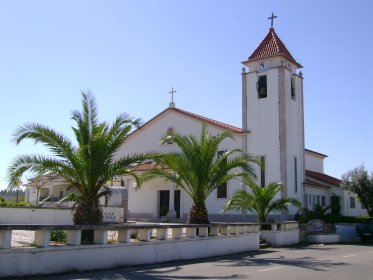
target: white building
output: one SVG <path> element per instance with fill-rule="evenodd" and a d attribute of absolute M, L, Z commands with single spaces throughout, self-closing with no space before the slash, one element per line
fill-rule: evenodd
<path fill-rule="evenodd" d="M 305 149 L 304 140 L 303 76 L 299 70 L 302 66 L 293 57 L 277 35 L 274 29 L 270 28 L 269 32 L 257 48 L 243 64 L 242 79 L 242 128 L 235 127 L 176 108 L 174 102 L 170 103 L 170 107 L 153 118 L 132 134 L 119 151 L 119 155 L 144 152 L 174 152 L 176 148 L 173 144 L 165 145 L 160 145 L 159 140 L 171 130 L 181 134 L 198 136 L 203 123 L 207 123 L 210 134 L 215 134 L 225 130 L 231 131 L 235 137 L 236 141 L 227 141 L 222 144 L 220 151 L 240 147 L 244 153 L 249 153 L 260 157 L 264 168 L 257 171 L 258 183 L 265 185 L 274 181 L 283 182 L 286 187 L 282 193 L 281 197 L 294 197 L 302 201 L 304 206 L 311 209 L 316 204 L 330 205 L 331 197 L 335 195 L 342 197 L 343 205 L 343 214 L 354 215 L 362 215 L 364 211 L 355 197 L 342 190 L 338 187 L 340 180 L 324 174 L 323 163 L 325 155 Z M 128 188 L 129 209 L 130 217 L 136 218 L 157 219 L 161 216 L 161 207 L 168 207 L 171 218 L 176 213 L 177 218 L 185 219 L 192 204 L 191 199 L 181 190 L 177 189 L 170 183 L 159 178 L 144 184 L 138 191 L 128 178 L 125 184 Z M 240 220 L 251 218 L 238 213 L 221 214 L 221 210 L 234 192 L 242 188 L 240 181 L 236 180 L 228 183 L 225 190 L 220 189 L 213 192 L 205 203 L 211 220 Z M 139 172 L 152 168 L 151 164 L 137 167 Z M 293 208 L 289 213 L 290 217 L 296 213 L 297 209 Z M 286 219 L 289 217 L 283 216 L 278 218 Z"/>

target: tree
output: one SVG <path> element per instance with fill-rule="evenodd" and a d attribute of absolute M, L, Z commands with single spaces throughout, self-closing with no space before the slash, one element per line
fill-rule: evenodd
<path fill-rule="evenodd" d="M 112 177 L 127 175 L 133 176 L 139 184 L 139 178 L 129 170 L 129 165 L 142 162 L 148 155 L 138 154 L 113 159 L 119 148 L 127 138 L 133 127 L 137 126 L 140 121 L 131 118 L 125 114 L 119 115 L 111 125 L 105 122 L 99 122 L 95 98 L 89 93 L 82 92 L 82 111 L 73 111 L 71 119 L 76 123 L 72 128 L 78 145 L 73 144 L 68 138 L 52 129 L 37 123 L 29 123 L 19 127 L 14 134 L 14 140 L 17 145 L 27 138 L 39 142 L 48 148 L 52 155 L 48 156 L 38 155 L 20 155 L 13 160 L 8 170 L 8 181 L 10 187 L 14 187 L 25 172 L 35 173 L 37 177 L 48 175 L 59 175 L 78 190 L 74 218 L 74 224 L 102 224 L 102 213 L 99 203 L 99 198 L 110 194 L 110 189 L 104 186 Z"/>
<path fill-rule="evenodd" d="M 230 132 L 222 132 L 215 136 L 211 136 L 208 132 L 206 124 L 202 126 L 201 134 L 199 139 L 192 135 L 186 136 L 178 134 L 173 134 L 165 137 L 160 141 L 163 144 L 172 142 L 181 149 L 181 153 L 169 153 L 157 159 L 162 167 L 149 172 L 146 176 L 162 176 L 182 189 L 192 198 L 193 202 L 188 219 L 188 223 L 197 224 L 204 224 L 209 223 L 208 215 L 205 203 L 206 199 L 216 188 L 232 179 L 243 176 L 255 176 L 252 165 L 251 164 L 257 160 L 251 156 L 238 156 L 234 157 L 233 154 L 242 152 L 238 149 L 235 149 L 225 152 L 218 156 L 219 146 L 223 140 L 229 138 L 234 139 Z"/>
<path fill-rule="evenodd" d="M 285 198 L 275 199 L 276 195 L 281 192 L 283 188 L 283 184 L 274 182 L 269 184 L 265 187 L 262 187 L 255 183 L 253 180 L 245 178 L 244 182 L 249 188 L 251 192 L 244 190 L 237 191 L 228 202 L 222 212 L 226 212 L 230 210 L 241 211 L 246 210 L 254 212 L 258 215 L 259 222 L 263 223 L 267 221 L 267 216 L 272 213 L 283 211 L 289 211 L 288 206 L 293 205 L 299 208 L 301 206 L 301 202 L 294 198 Z"/>
<path fill-rule="evenodd" d="M 360 201 L 366 208 L 369 215 L 373 217 L 373 174 L 369 175 L 368 171 L 366 170 L 364 166 L 361 166 L 348 171 L 342 176 L 341 187 L 346 190 L 351 192 L 357 195 Z"/>
<path fill-rule="evenodd" d="M 46 177 L 47 176 L 36 176 L 34 177 L 29 179 L 28 182 L 29 186 L 30 186 L 36 189 L 37 190 L 36 201 L 36 206 L 39 206 L 40 192 L 40 189 L 44 187 L 47 184 L 48 180 Z"/>

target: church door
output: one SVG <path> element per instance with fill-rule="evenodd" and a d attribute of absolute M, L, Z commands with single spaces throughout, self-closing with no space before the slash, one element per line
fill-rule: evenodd
<path fill-rule="evenodd" d="M 159 217 L 161 217 L 161 213 L 162 213 L 161 209 L 164 208 L 169 209 L 169 201 L 170 191 L 168 190 L 163 190 L 159 191 Z"/>
<path fill-rule="evenodd" d="M 174 193 L 174 209 L 176 212 L 176 218 L 179 219 L 180 217 L 180 194 L 181 194 L 180 190 L 175 190 Z"/>

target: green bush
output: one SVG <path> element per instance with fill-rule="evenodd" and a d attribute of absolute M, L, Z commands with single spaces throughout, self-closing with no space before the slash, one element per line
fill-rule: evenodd
<path fill-rule="evenodd" d="M 34 206 L 33 204 L 28 202 L 23 201 L 19 201 L 17 204 L 15 201 L 9 201 L 2 197 L 0 197 L 0 208 L 1 206 L 16 207 L 30 207 Z"/>
<path fill-rule="evenodd" d="M 373 217 L 365 216 L 354 217 L 352 216 L 345 216 L 339 215 L 327 214 L 322 217 L 320 217 L 316 215 L 312 211 L 308 211 L 299 216 L 299 222 L 302 223 L 306 223 L 310 220 L 315 219 L 320 219 L 326 222 L 327 223 L 335 224 L 336 223 L 364 223 L 369 222 L 367 221 Z"/>
<path fill-rule="evenodd" d="M 66 231 L 62 230 L 53 230 L 52 229 L 51 234 L 50 240 L 52 241 L 65 243 L 66 241 L 67 234 Z"/>

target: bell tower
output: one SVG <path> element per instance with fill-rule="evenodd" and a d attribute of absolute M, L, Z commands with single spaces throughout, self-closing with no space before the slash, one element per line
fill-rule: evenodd
<path fill-rule="evenodd" d="M 272 13 L 272 25 L 264 39 L 246 61 L 242 62 L 244 66 L 242 74 L 242 125 L 244 130 L 248 131 L 245 150 L 249 153 L 260 157 L 261 167 L 257 174 L 258 183 L 264 186 L 272 182 L 282 182 L 285 187 L 281 195 L 283 197 L 293 197 L 303 201 L 304 190 L 303 186 L 304 178 L 304 119 L 303 96 L 303 79 L 302 74 L 299 70 L 303 66 L 295 60 L 276 33 L 273 27 L 273 19 L 275 18 Z M 289 215 L 295 215 L 296 209 L 290 209 Z"/>

